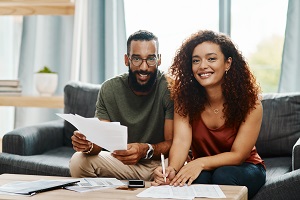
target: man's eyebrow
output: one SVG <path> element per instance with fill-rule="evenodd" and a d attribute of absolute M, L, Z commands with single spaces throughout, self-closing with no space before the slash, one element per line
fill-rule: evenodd
<path fill-rule="evenodd" d="M 138 54 L 133 54 L 130 56 L 141 56 Z"/>
<path fill-rule="evenodd" d="M 154 54 L 150 54 L 146 56 L 149 57 L 154 57 L 152 56 L 156 57 L 158 55 Z M 132 54 L 131 56 L 141 57 L 141 55 L 139 54 Z"/>

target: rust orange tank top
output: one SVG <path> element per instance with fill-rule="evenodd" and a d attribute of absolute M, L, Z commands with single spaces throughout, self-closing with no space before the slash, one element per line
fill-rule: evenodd
<path fill-rule="evenodd" d="M 192 128 L 193 131 L 192 136 L 192 146 L 191 146 L 194 159 L 201 157 L 210 156 L 225 152 L 229 152 L 230 151 L 237 134 L 237 131 L 232 128 L 228 128 L 223 125 L 222 127 L 213 130 L 208 128 L 204 123 L 201 117 L 200 117 L 199 121 L 193 123 Z M 245 162 L 256 164 L 261 164 L 265 167 L 264 162 L 258 154 L 255 146 L 254 146 L 249 156 Z"/>

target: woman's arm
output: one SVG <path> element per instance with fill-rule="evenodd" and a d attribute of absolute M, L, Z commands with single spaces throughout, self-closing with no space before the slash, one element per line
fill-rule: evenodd
<path fill-rule="evenodd" d="M 223 166 L 232 165 L 239 165 L 245 161 L 249 156 L 251 151 L 255 145 L 256 141 L 258 137 L 261 125 L 262 119 L 262 106 L 259 100 L 255 109 L 250 112 L 246 118 L 244 123 L 242 123 L 238 131 L 237 135 L 233 144 L 230 152 L 226 152 L 218 154 L 213 156 L 209 156 L 196 159 L 183 166 L 179 173 L 173 179 L 170 184 L 173 185 L 184 185 L 187 180 L 189 185 L 198 177 L 202 170 L 212 170 L 219 167 Z"/>
<path fill-rule="evenodd" d="M 186 160 L 190 149 L 192 138 L 192 127 L 190 126 L 188 117 L 183 117 L 179 115 L 179 114 L 175 112 L 174 115 L 174 136 L 172 145 L 170 150 L 169 159 L 169 167 L 172 167 L 177 173 L 184 164 Z"/>

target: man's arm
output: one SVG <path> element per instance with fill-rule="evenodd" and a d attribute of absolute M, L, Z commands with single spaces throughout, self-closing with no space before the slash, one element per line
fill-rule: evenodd
<path fill-rule="evenodd" d="M 135 164 L 141 159 L 145 158 L 146 155 L 149 148 L 147 143 L 130 143 L 132 144 L 128 144 L 128 150 L 124 151 L 125 150 L 121 150 L 113 152 L 114 157 L 115 157 L 125 164 Z M 165 157 L 168 157 L 170 148 L 172 144 L 173 134 L 173 120 L 169 119 L 165 119 L 164 132 L 165 141 L 155 144 L 150 144 L 153 146 L 154 152 L 153 156 L 151 159 L 159 160 L 160 158 L 161 153 L 165 155 Z M 82 142 L 81 148 L 82 152 L 86 153 L 90 155 L 96 155 L 100 153 L 102 149 L 102 148 L 95 144 L 89 143 L 85 139 L 85 137 L 80 139 L 85 141 Z M 109 122 L 109 120 L 98 119 L 101 121 L 104 121 Z M 73 138 L 75 134 L 76 133 L 74 133 Z"/>
<path fill-rule="evenodd" d="M 164 154 L 165 157 L 168 157 L 170 148 L 172 144 L 173 136 L 173 120 L 171 119 L 166 119 L 165 122 L 164 129 L 164 133 L 165 141 L 161 142 L 157 144 L 152 144 L 152 145 L 154 149 L 153 159 L 158 160 L 161 158 L 161 153 Z M 145 156 L 146 154 L 148 149 L 148 145 L 146 148 Z"/>
<path fill-rule="evenodd" d="M 145 157 L 149 148 L 147 144 L 148 143 L 130 143 L 127 150 L 120 150 L 114 151 L 112 155 L 116 158 L 122 162 L 127 165 L 133 165 L 137 163 L 137 162 Z M 154 153 L 152 158 L 151 159 L 159 160 L 160 158 L 161 153 L 163 153 L 166 157 L 168 156 L 170 147 L 171 147 L 173 135 L 173 120 L 167 119 L 165 121 L 164 130 L 164 134 L 165 140 L 166 141 L 155 144 L 150 144 L 152 145 L 154 149 Z"/>

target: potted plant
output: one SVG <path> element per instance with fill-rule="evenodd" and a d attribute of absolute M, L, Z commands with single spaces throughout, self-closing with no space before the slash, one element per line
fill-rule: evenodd
<path fill-rule="evenodd" d="M 45 66 L 37 72 L 35 73 L 34 77 L 35 87 L 40 95 L 43 96 L 52 96 L 56 90 L 58 83 L 58 75 L 57 73 L 52 71 L 48 66 Z"/>

